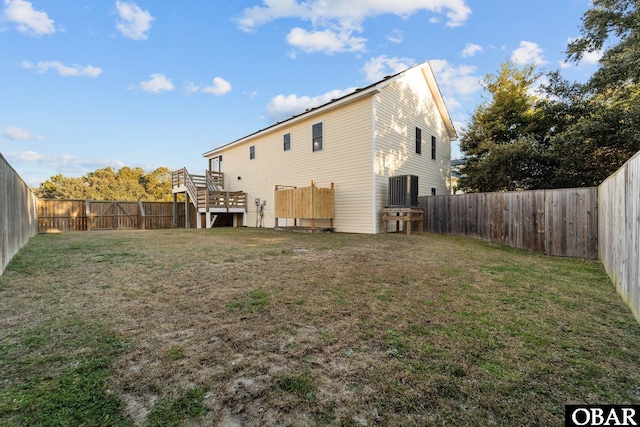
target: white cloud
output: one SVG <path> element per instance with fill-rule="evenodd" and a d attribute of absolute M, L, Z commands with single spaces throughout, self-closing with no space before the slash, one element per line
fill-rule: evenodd
<path fill-rule="evenodd" d="M 356 32 L 362 32 L 362 24 L 368 18 L 389 14 L 406 17 L 419 11 L 425 10 L 439 15 L 446 14 L 447 21 L 446 25 L 452 27 L 462 25 L 472 12 L 465 0 L 415 0 L 411 1 L 383 0 L 311 0 L 299 2 L 295 0 L 263 0 L 263 5 L 245 8 L 237 23 L 241 30 L 251 32 L 260 26 L 281 18 L 295 18 L 311 22 L 313 30 L 309 31 L 298 28 L 292 29 L 287 38 L 288 42 L 306 52 L 321 52 L 328 53 L 364 50 L 366 39 L 352 36 Z M 403 38 L 391 35 L 389 40 L 397 44 Z"/>
<path fill-rule="evenodd" d="M 13 163 L 35 163 L 41 161 L 46 157 L 44 155 L 31 151 L 27 151 L 25 152 L 10 152 L 6 154 L 8 160 Z"/>
<path fill-rule="evenodd" d="M 26 151 L 22 152 L 10 152 L 5 154 L 8 161 L 13 164 L 33 164 L 45 168 L 53 168 L 58 173 L 84 173 L 109 166 L 116 168 L 120 168 L 126 165 L 123 162 L 94 159 L 88 159 L 72 156 L 67 154 L 55 155 L 46 155 L 32 151 Z"/>
<path fill-rule="evenodd" d="M 309 32 L 301 28 L 296 27 L 290 31 L 286 39 L 289 44 L 307 53 L 322 52 L 329 54 L 340 52 L 349 52 L 364 51 L 365 47 L 366 39 L 352 36 L 352 31 L 348 30 L 337 32 L 330 29 L 319 31 L 313 31 Z"/>
<path fill-rule="evenodd" d="M 221 96 L 224 95 L 232 90 L 232 85 L 227 81 L 220 77 L 213 78 L 213 85 L 208 87 L 202 87 L 197 85 L 192 82 L 188 82 L 186 88 L 187 92 L 193 93 L 200 92 L 213 94 L 217 96 Z"/>
<path fill-rule="evenodd" d="M 385 54 L 368 60 L 361 71 L 361 72 L 365 74 L 365 80 L 370 83 L 382 80 L 385 76 L 395 74 L 410 68 L 417 64 L 414 60 L 409 58 L 387 57 Z"/>
<path fill-rule="evenodd" d="M 600 60 L 601 60 L 603 56 L 603 51 L 601 50 L 597 50 L 599 51 L 589 52 L 585 52 L 581 60 L 581 63 L 584 63 L 592 65 L 594 64 L 598 64 Z"/>
<path fill-rule="evenodd" d="M 475 66 L 462 65 L 457 67 L 451 64 L 446 60 L 431 60 L 429 62 L 435 75 L 439 85 L 443 90 L 452 95 L 469 95 L 482 89 L 481 82 L 482 78 L 472 74 L 478 70 Z"/>
<path fill-rule="evenodd" d="M 278 95 L 271 100 L 267 107 L 267 114 L 272 121 L 282 120 L 296 114 L 300 114 L 308 109 L 317 107 L 326 104 L 334 99 L 338 99 L 355 91 L 356 88 L 349 88 L 345 90 L 333 90 L 324 94 L 315 97 L 301 96 L 300 97 L 294 94 L 286 95 Z"/>
<path fill-rule="evenodd" d="M 146 40 L 149 34 L 147 34 L 151 27 L 151 23 L 155 18 L 151 16 L 148 11 L 144 11 L 134 3 L 129 3 L 118 0 L 115 4 L 120 21 L 116 22 L 116 28 L 126 37 L 136 40 Z"/>
<path fill-rule="evenodd" d="M 525 41 L 521 41 L 519 48 L 512 52 L 512 60 L 517 64 L 526 64 L 543 65 L 548 62 L 544 60 L 544 56 L 543 54 L 544 50 L 536 43 Z"/>
<path fill-rule="evenodd" d="M 142 82 L 138 85 L 142 90 L 154 93 L 158 93 L 162 91 L 173 91 L 175 88 L 171 80 L 167 78 L 164 74 L 157 74 L 151 74 L 151 80 Z"/>
<path fill-rule="evenodd" d="M 6 126 L 2 132 L 2 135 L 10 139 L 15 140 L 43 140 L 44 138 L 40 136 L 33 136 L 28 130 L 13 126 Z"/>
<path fill-rule="evenodd" d="M 259 26 L 281 18 L 298 18 L 312 21 L 316 23 L 323 20 L 337 21 L 343 23 L 357 24 L 361 23 L 367 18 L 387 14 L 392 14 L 405 17 L 422 10 L 426 10 L 438 14 L 444 13 L 448 19 L 447 26 L 458 26 L 463 24 L 472 12 L 465 0 L 417 0 L 409 1 L 387 0 L 310 0 L 299 3 L 295 0 L 263 0 L 264 6 L 255 6 L 251 8 L 246 8 L 238 22 L 239 27 L 245 31 L 250 31 Z"/>
<path fill-rule="evenodd" d="M 462 57 L 466 58 L 469 57 L 473 57 L 478 53 L 483 52 L 483 48 L 479 45 L 471 43 L 468 43 L 462 52 Z"/>
<path fill-rule="evenodd" d="M 404 40 L 404 33 L 400 30 L 395 29 L 397 30 L 393 30 L 387 37 L 387 40 L 393 43 L 394 43 L 398 44 L 403 42 Z"/>
<path fill-rule="evenodd" d="M 210 93 L 219 96 L 226 94 L 232 90 L 232 85 L 227 81 L 220 77 L 213 78 L 213 86 L 203 88 L 202 91 L 206 93 Z"/>
<path fill-rule="evenodd" d="M 67 66 L 57 61 L 41 61 L 36 64 L 34 64 L 29 61 L 23 61 L 21 64 L 24 69 L 34 69 L 40 73 L 46 73 L 51 68 L 57 70 L 58 74 L 63 77 L 74 76 L 95 77 L 99 76 L 102 72 L 101 68 L 89 65 L 85 66 L 82 66 L 75 64 L 71 66 Z"/>
<path fill-rule="evenodd" d="M 37 37 L 55 33 L 54 21 L 50 19 L 45 12 L 34 10 L 31 2 L 23 0 L 4 0 L 5 7 L 4 14 L 7 20 L 16 24 L 18 31 Z"/>
<path fill-rule="evenodd" d="M 473 74 L 478 70 L 475 66 L 466 66 L 468 65 L 455 66 L 444 60 L 429 60 L 431 66 L 446 103 L 447 107 L 450 111 L 456 110 L 462 106 L 459 98 L 465 98 L 482 89 L 481 82 L 482 78 Z"/>

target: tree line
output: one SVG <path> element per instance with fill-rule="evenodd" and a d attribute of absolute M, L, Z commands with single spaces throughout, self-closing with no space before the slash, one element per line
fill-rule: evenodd
<path fill-rule="evenodd" d="M 591 8 L 582 16 L 581 37 L 568 43 L 566 54 L 568 61 L 578 63 L 587 53 L 602 52 L 598 69 L 585 83 L 569 82 L 562 77 L 559 71 L 543 74 L 533 65 L 520 66 L 510 61 L 501 64 L 498 71 L 485 77 L 484 84 L 487 100 L 477 107 L 461 135 L 460 144 L 464 159 L 459 187 L 468 192 L 510 191 L 515 190 L 596 186 L 618 169 L 640 148 L 640 19 L 639 2 L 632 0 L 593 0 Z M 536 84 L 541 81 L 547 81 L 536 92 Z"/>
<path fill-rule="evenodd" d="M 110 167 L 106 167 L 87 174 L 81 177 L 66 177 L 60 174 L 53 176 L 32 190 L 38 198 L 59 199 L 101 200 L 136 201 L 172 201 L 172 181 L 171 171 L 165 167 L 160 167 L 150 172 L 146 172 L 141 168 L 123 167 L 117 171 Z"/>

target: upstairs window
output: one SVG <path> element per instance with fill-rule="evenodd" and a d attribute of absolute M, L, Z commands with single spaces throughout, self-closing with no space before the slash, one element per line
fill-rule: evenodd
<path fill-rule="evenodd" d="M 317 123 L 312 126 L 312 148 L 313 152 L 323 150 L 323 123 Z"/>
<path fill-rule="evenodd" d="M 415 148 L 416 154 L 420 154 L 421 156 L 421 150 L 422 132 L 420 128 L 416 127 L 415 130 Z"/>
<path fill-rule="evenodd" d="M 434 196 L 436 195 L 436 189 L 435 187 L 431 187 L 431 195 Z"/>
<path fill-rule="evenodd" d="M 255 158 L 255 146 L 250 146 L 250 160 L 256 159 Z"/>
<path fill-rule="evenodd" d="M 291 137 L 290 133 L 288 133 L 283 136 L 283 145 L 284 151 L 287 151 L 291 149 Z"/>
<path fill-rule="evenodd" d="M 431 136 L 431 158 L 432 160 L 436 160 L 436 138 L 435 136 Z"/>

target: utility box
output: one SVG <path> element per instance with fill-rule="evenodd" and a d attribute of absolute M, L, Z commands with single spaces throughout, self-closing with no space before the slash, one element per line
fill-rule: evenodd
<path fill-rule="evenodd" d="M 388 207 L 413 207 L 418 206 L 418 176 L 414 175 L 401 175 L 397 176 L 393 176 L 389 178 Z"/>

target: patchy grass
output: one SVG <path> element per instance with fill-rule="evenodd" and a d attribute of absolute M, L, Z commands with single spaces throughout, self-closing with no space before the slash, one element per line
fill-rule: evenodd
<path fill-rule="evenodd" d="M 16 333 L 3 335 L 0 345 L 0 377 L 4 378 L 4 384 L 0 391 L 0 419 L 4 425 L 31 425 L 46 426 L 69 425 L 122 426 L 131 425 L 132 420 L 125 415 L 120 400 L 107 390 L 106 380 L 111 374 L 109 367 L 115 356 L 129 348 L 129 344 L 96 324 L 88 324 L 75 318 L 64 318 L 57 321 L 50 321 L 44 324 L 26 327 Z"/>
<path fill-rule="evenodd" d="M 73 233 L 35 236 L 10 264 L 0 281 L 0 425 L 286 425 L 562 425 L 565 403 L 640 403 L 640 327 L 617 295 L 599 262 L 547 257 L 481 241 L 441 236 L 299 234 L 251 229 L 213 229 Z"/>
<path fill-rule="evenodd" d="M 173 400 L 168 398 L 160 398 L 154 405 L 153 409 L 147 418 L 144 424 L 149 427 L 177 427 L 181 425 L 185 419 L 189 419 L 193 422 L 202 417 L 206 413 L 207 409 L 203 404 L 205 391 L 201 389 L 196 388 L 185 391 L 185 393 Z"/>

